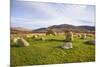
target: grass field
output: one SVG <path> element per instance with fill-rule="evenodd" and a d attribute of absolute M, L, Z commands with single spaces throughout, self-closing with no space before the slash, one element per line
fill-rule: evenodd
<path fill-rule="evenodd" d="M 44 36 L 46 39 L 46 41 L 43 41 L 38 38 L 36 39 L 29 38 L 25 38 L 30 44 L 30 46 L 26 47 L 18 47 L 14 44 L 11 41 L 11 65 L 18 66 L 29 65 L 33 65 L 48 64 L 57 64 L 66 63 L 81 62 L 86 62 L 95 61 L 95 45 L 93 45 L 85 44 L 84 42 L 88 40 L 92 39 L 92 37 L 89 37 L 85 39 L 74 38 L 73 44 L 73 48 L 71 49 L 63 49 L 58 46 L 61 46 L 64 42 L 64 38 L 63 34 L 62 36 L 51 36 L 47 35 L 49 36 Z"/>

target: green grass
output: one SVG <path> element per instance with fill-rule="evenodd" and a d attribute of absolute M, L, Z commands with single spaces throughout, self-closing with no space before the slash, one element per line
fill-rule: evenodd
<path fill-rule="evenodd" d="M 85 40 L 77 38 L 74 38 L 73 44 L 73 48 L 71 49 L 63 49 L 58 46 L 61 46 L 64 42 L 64 37 L 63 35 L 61 36 L 45 36 L 46 40 L 47 41 L 43 41 L 38 38 L 37 39 L 27 38 L 26 39 L 30 44 L 30 46 L 26 47 L 16 47 L 15 44 L 14 45 L 11 41 L 11 65 L 18 66 L 29 65 L 33 65 L 48 64 L 57 64 L 66 63 L 81 62 L 86 62 L 95 61 L 95 47 L 94 45 L 90 45 L 83 43 L 87 40 L 93 39 L 88 37 L 86 40 L 85 38 Z"/>

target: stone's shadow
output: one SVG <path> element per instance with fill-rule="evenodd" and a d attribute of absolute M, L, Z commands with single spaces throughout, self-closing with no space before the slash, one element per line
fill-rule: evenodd
<path fill-rule="evenodd" d="M 66 49 L 62 48 L 62 45 L 58 46 L 53 48 L 64 50 L 74 50 L 74 48 Z"/>
<path fill-rule="evenodd" d="M 55 39 L 49 39 L 46 41 L 56 41 L 61 42 L 65 42 L 65 40 L 61 40 Z"/>
<path fill-rule="evenodd" d="M 84 44 L 91 45 L 95 45 L 95 42 L 90 41 L 86 41 L 85 43 L 84 41 Z"/>
<path fill-rule="evenodd" d="M 65 40 L 61 40 L 55 39 L 47 39 L 43 41 L 51 41 L 49 42 L 54 41 L 63 42 L 67 42 Z M 38 39 L 33 39 L 33 41 L 42 41 L 44 40 Z"/>
<path fill-rule="evenodd" d="M 21 47 L 15 44 L 10 46 L 13 47 Z"/>
<path fill-rule="evenodd" d="M 53 42 L 53 41 L 60 42 L 67 42 L 65 40 L 53 39 L 48 39 L 44 40 L 44 42 L 46 41 Z M 10 47 L 22 47 L 16 44 L 12 44 L 14 45 L 10 45 Z M 33 39 L 33 43 L 35 41 L 43 41 L 43 40 L 39 39 Z M 60 46 L 56 48 L 61 48 L 61 46 Z"/>

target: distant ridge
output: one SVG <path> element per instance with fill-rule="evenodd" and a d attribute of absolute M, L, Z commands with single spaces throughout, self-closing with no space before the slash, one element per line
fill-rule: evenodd
<path fill-rule="evenodd" d="M 78 26 L 80 27 L 91 31 L 95 31 L 95 27 L 93 26 Z"/>
<path fill-rule="evenodd" d="M 10 30 L 11 34 L 14 33 L 12 34 L 24 33 L 32 33 L 32 30 L 20 27 L 12 27 L 10 28 L 11 32 Z"/>
<path fill-rule="evenodd" d="M 11 30 L 15 30 L 24 31 L 33 31 L 31 30 L 26 28 L 18 27 L 11 27 Z"/>
<path fill-rule="evenodd" d="M 25 32 L 30 33 L 30 32 L 33 33 L 43 33 L 47 31 L 49 29 L 51 29 L 55 31 L 56 32 L 62 32 L 67 29 L 75 32 L 88 32 L 93 31 L 91 32 L 95 31 L 95 27 L 93 26 L 77 26 L 66 24 L 59 24 L 61 25 L 56 25 L 50 26 L 46 28 L 41 28 L 33 30 L 31 30 L 19 27 L 11 27 L 11 33 L 15 33 L 16 31 L 16 33 L 20 32 L 24 33 L 22 32 L 27 33 Z"/>
<path fill-rule="evenodd" d="M 33 30 L 33 32 L 46 32 L 47 29 L 52 29 L 57 32 L 62 32 L 67 29 L 73 31 L 78 32 L 82 32 L 95 31 L 95 27 L 93 26 L 77 26 L 66 24 L 62 24 L 60 25 L 56 25 L 50 26 L 47 28 L 41 28 Z"/>

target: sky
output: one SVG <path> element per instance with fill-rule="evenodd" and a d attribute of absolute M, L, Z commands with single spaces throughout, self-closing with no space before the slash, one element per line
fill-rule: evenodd
<path fill-rule="evenodd" d="M 96 21 L 95 16 L 95 6 L 93 5 L 82 5 L 74 4 L 58 3 L 52 3 L 40 2 L 28 1 L 12 0 L 11 1 L 11 27 L 21 27 L 29 29 L 35 29 L 39 28 L 46 27 L 54 25 L 67 24 L 78 26 L 82 25 L 95 26 Z"/>

